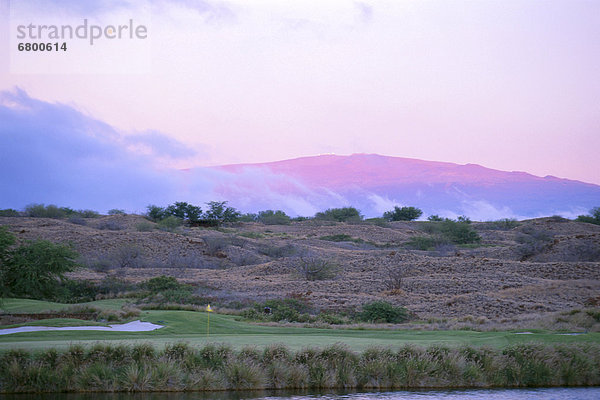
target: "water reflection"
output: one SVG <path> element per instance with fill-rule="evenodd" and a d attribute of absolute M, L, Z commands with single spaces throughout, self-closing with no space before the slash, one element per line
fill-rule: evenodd
<path fill-rule="evenodd" d="M 410 399 L 423 400 L 514 400 L 535 400 L 539 399 L 562 400 L 593 400 L 600 399 L 600 388 L 558 388 L 536 389 L 501 389 L 481 390 L 407 391 L 379 392 L 330 392 L 324 393 L 272 391 L 236 392 L 199 392 L 177 393 L 96 393 L 74 394 L 34 394 L 0 395 L 0 399 L 5 400 L 123 400 L 406 400 Z"/>

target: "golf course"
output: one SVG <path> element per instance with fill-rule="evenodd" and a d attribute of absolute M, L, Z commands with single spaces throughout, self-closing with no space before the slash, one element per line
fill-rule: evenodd
<path fill-rule="evenodd" d="M 408 344 L 421 346 L 440 345 L 455 346 L 468 345 L 502 347 L 512 344 L 534 342 L 549 344 L 562 343 L 600 342 L 600 332 L 574 334 L 537 330 L 524 332 L 519 331 L 486 332 L 468 331 L 437 331 L 390 329 L 369 329 L 359 326 L 354 329 L 324 329 L 283 326 L 267 326 L 246 322 L 237 316 L 210 313 L 210 330 L 207 325 L 209 316 L 207 312 L 159 310 L 150 310 L 141 312 L 139 320 L 163 326 L 157 330 L 144 332 L 68 331 L 43 331 L 0 335 L 0 350 L 23 348 L 31 349 L 66 348 L 74 343 L 91 345 L 97 342 L 128 343 L 148 342 L 159 347 L 175 342 L 182 341 L 198 347 L 213 342 L 230 344 L 234 349 L 246 346 L 265 346 L 279 342 L 294 350 L 310 347 L 322 347 L 341 342 L 358 352 L 374 346 L 396 348 Z M 6 312 L 19 313 L 37 313 L 50 310 L 61 311 L 74 305 L 24 299 L 5 299 L 2 307 Z M 107 323 L 69 319 L 51 319 L 2 327 L 11 328 L 19 326 L 39 325 L 60 327 L 92 325 L 107 325 Z M 80 304 L 108 310 L 118 310 L 127 301 L 123 299 L 112 299 Z"/>

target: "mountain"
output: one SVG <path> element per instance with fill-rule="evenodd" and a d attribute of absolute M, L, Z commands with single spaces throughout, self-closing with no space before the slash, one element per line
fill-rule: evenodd
<path fill-rule="evenodd" d="M 349 156 L 325 155 L 265 163 L 225 165 L 213 168 L 227 174 L 228 178 L 214 188 L 217 193 L 244 210 L 282 209 L 293 214 L 310 215 L 327 208 L 352 205 L 359 208 L 366 217 L 378 216 L 397 205 L 412 205 L 421 208 L 427 215 L 436 214 L 452 217 L 463 214 L 479 220 L 510 217 L 525 218 L 559 214 L 569 218 L 586 212 L 594 206 L 600 206 L 600 186 L 551 176 L 539 177 L 523 172 L 511 172 L 496 170 L 473 164 L 462 165 L 451 163 L 367 154 L 354 154 Z"/>

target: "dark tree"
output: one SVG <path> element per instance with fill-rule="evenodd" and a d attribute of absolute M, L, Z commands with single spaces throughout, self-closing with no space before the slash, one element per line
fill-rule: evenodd
<path fill-rule="evenodd" d="M 419 209 L 415 207 L 409 206 L 411 207 L 401 207 L 395 206 L 393 211 L 388 211 L 383 214 L 383 218 L 389 221 L 410 221 L 415 220 L 421 216 L 423 212 Z"/>
<path fill-rule="evenodd" d="M 360 213 L 360 211 L 353 207 L 345 207 L 343 208 L 339 208 L 327 209 L 326 211 L 315 213 L 315 219 L 324 220 L 343 222 L 361 221 L 363 217 Z"/>

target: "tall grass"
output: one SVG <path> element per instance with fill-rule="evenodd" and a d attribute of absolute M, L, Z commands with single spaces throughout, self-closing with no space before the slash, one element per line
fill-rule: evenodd
<path fill-rule="evenodd" d="M 195 391 L 255 389 L 354 388 L 378 389 L 413 388 L 575 386 L 600 385 L 600 343 L 544 345 L 535 343 L 511 345 L 501 349 L 468 346 L 448 347 L 438 345 L 427 347 L 404 346 L 396 350 L 374 347 L 357 354 L 341 343 L 322 348 L 307 348 L 294 352 L 281 344 L 268 345 L 263 351 L 249 346 L 235 352 L 229 345 L 211 344 L 198 348 L 183 342 L 169 344 L 161 351 L 146 343 L 132 345 L 113 345 L 100 343 L 87 347 L 76 345 L 62 351 L 51 349 L 41 351 L 11 350 L 0 354 L 0 393 L 95 392 Z"/>

